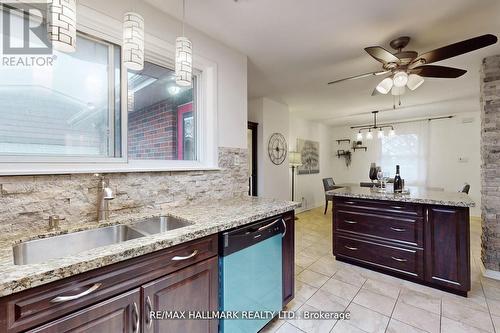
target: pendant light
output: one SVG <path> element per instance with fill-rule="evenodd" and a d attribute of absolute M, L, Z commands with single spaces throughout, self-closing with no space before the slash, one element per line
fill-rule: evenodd
<path fill-rule="evenodd" d="M 382 94 L 386 94 L 390 92 L 392 87 L 393 87 L 394 82 L 392 78 L 391 77 L 387 77 L 389 78 L 386 78 L 379 83 L 376 88 L 377 91 Z"/>
<path fill-rule="evenodd" d="M 53 49 L 64 52 L 70 53 L 76 51 L 76 0 L 53 0 L 49 3 L 48 10 L 49 8 L 48 31 L 48 38 L 52 45 Z"/>
<path fill-rule="evenodd" d="M 142 16 L 134 12 L 128 12 L 124 14 L 123 25 L 123 64 L 129 69 L 139 71 L 144 68 L 144 20 Z"/>
<path fill-rule="evenodd" d="M 384 139 L 385 135 L 384 129 L 388 129 L 390 130 L 388 134 L 390 136 L 395 136 L 394 126 L 388 123 L 380 124 L 377 121 L 377 116 L 380 111 L 372 111 L 373 117 L 373 125 L 367 125 L 351 126 L 351 129 L 357 129 L 358 132 L 356 137 L 359 142 L 363 139 L 363 131 L 366 131 L 366 139 L 371 141 L 374 137 L 375 132 L 378 139 Z"/>
<path fill-rule="evenodd" d="M 414 90 L 416 89 L 424 83 L 424 78 L 419 75 L 415 74 L 410 74 L 409 76 L 407 85 L 409 89 L 413 91 Z"/>
<path fill-rule="evenodd" d="M 397 87 L 404 87 L 408 82 L 408 75 L 406 72 L 402 71 L 399 71 L 394 74 L 393 82 L 394 80 L 394 86 Z"/>
<path fill-rule="evenodd" d="M 176 84 L 180 86 L 186 87 L 190 87 L 192 84 L 192 44 L 190 40 L 185 37 L 184 29 L 185 13 L 185 0 L 183 0 L 182 28 L 182 36 L 176 38 L 175 63 Z"/>

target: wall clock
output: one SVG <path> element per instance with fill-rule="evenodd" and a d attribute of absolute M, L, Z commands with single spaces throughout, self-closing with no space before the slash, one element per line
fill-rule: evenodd
<path fill-rule="evenodd" d="M 287 143 L 285 137 L 280 133 L 273 133 L 269 139 L 268 148 L 268 152 L 270 160 L 276 165 L 281 165 L 284 161 L 287 155 L 288 150 L 287 147 Z"/>

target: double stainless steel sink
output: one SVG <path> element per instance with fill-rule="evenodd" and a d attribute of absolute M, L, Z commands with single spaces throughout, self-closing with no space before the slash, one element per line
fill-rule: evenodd
<path fill-rule="evenodd" d="M 48 238 L 26 241 L 13 246 L 14 260 L 14 264 L 21 265 L 41 263 L 53 258 L 59 258 L 77 254 L 83 251 L 89 250 L 103 246 L 119 243 L 139 238 L 188 226 L 190 222 L 170 216 L 163 216 L 161 217 L 149 218 L 127 225 L 122 224 L 66 234 L 56 236 Z"/>

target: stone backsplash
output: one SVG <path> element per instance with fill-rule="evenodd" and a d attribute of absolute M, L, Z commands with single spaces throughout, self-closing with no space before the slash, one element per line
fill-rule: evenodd
<path fill-rule="evenodd" d="M 485 268 L 496 271 L 500 271 L 500 55 L 489 57 L 483 60 L 481 80 L 481 102 L 482 106 L 481 115 L 481 183 L 482 203 L 481 207 L 482 215 L 482 260 Z"/>
<path fill-rule="evenodd" d="M 106 175 L 110 180 L 110 185 L 115 194 L 115 199 L 110 202 L 111 218 L 135 214 L 150 213 L 155 214 L 166 208 L 209 199 L 224 199 L 248 194 L 247 149 L 221 148 L 219 150 L 219 170 L 205 171 L 128 173 L 111 173 Z M 43 219 L 56 214 L 66 218 L 62 227 L 77 227 L 84 223 L 96 220 L 97 208 L 97 188 L 98 180 L 94 174 L 72 174 L 68 175 L 19 176 L 0 177 L 0 234 L 21 232 L 26 229 L 45 229 L 48 223 Z"/>

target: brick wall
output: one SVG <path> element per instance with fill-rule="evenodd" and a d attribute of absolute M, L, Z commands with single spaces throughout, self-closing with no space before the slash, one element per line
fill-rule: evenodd
<path fill-rule="evenodd" d="M 485 58 L 483 61 L 481 77 L 481 102 L 482 106 L 481 117 L 481 157 L 482 163 L 481 174 L 482 202 L 481 206 L 482 216 L 482 260 L 486 269 L 500 271 L 500 55 Z"/>
<path fill-rule="evenodd" d="M 177 106 L 172 99 L 166 99 L 146 108 L 129 113 L 128 118 L 128 157 L 132 159 L 165 160 L 177 159 L 177 149 L 176 145 L 177 129 Z"/>
<path fill-rule="evenodd" d="M 110 185 L 115 192 L 115 199 L 110 202 L 111 218 L 137 213 L 152 213 L 156 214 L 170 206 L 194 204 L 199 200 L 225 199 L 248 194 L 247 162 L 247 149 L 219 148 L 219 170 L 209 171 L 128 173 L 115 173 L 106 175 L 110 180 Z M 76 174 L 70 175 L 20 176 L 0 177 L 0 235 L 20 234 L 27 229 L 44 231 L 48 223 L 42 219 L 55 214 L 66 216 L 63 227 L 78 227 L 87 222 L 96 220 L 97 206 L 97 188 L 98 180 L 93 174 Z M 236 166 L 234 162 L 236 155 L 240 161 Z"/>

